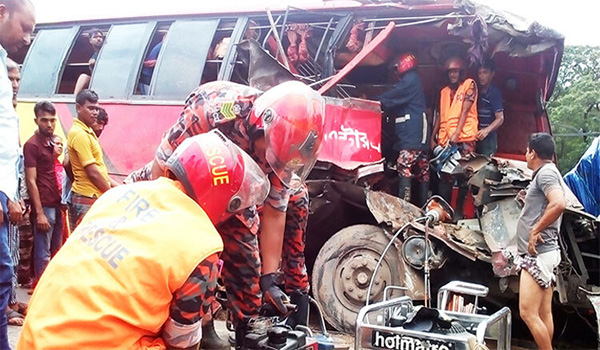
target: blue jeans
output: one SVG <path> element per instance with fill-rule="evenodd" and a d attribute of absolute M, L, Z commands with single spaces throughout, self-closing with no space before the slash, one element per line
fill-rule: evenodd
<path fill-rule="evenodd" d="M 482 140 L 477 142 L 476 147 L 476 153 L 482 154 L 490 157 L 494 155 L 496 153 L 497 149 L 497 133 L 495 132 L 491 132 L 486 138 Z"/>
<path fill-rule="evenodd" d="M 60 249 L 62 242 L 63 225 L 62 214 L 60 207 L 43 207 L 44 213 L 50 225 L 50 229 L 46 232 L 40 232 L 35 221 L 33 222 L 34 230 L 34 255 L 33 259 L 34 265 L 34 272 L 37 279 L 39 279 L 53 255 Z"/>

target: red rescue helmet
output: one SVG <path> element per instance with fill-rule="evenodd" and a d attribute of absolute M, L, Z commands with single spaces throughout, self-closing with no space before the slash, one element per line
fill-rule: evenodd
<path fill-rule="evenodd" d="M 255 101 L 249 123 L 264 130 L 266 145 L 266 153 L 265 157 L 270 167 L 283 183 L 290 188 L 298 188 L 307 177 L 316 162 L 323 137 L 324 114 L 325 106 L 323 97 L 306 85 L 297 81 L 288 81 L 269 89 Z"/>
<path fill-rule="evenodd" d="M 217 130 L 213 130 L 207 133 L 194 136 L 183 141 L 168 159 L 166 166 L 182 184 L 187 194 L 201 206 L 215 225 L 225 220 L 232 214 L 246 208 L 262 203 L 268 194 L 270 184 L 266 176 L 255 161 L 240 148 Z"/>
<path fill-rule="evenodd" d="M 446 60 L 444 67 L 445 72 L 446 71 L 454 69 L 459 69 L 457 70 L 464 71 L 465 69 L 465 64 L 464 60 L 460 57 L 456 56 L 453 56 Z"/>
<path fill-rule="evenodd" d="M 404 53 L 406 54 L 402 54 L 398 57 L 397 62 L 395 66 L 398 72 L 398 73 L 402 74 L 408 71 L 417 67 L 417 60 L 415 56 L 413 54 L 409 53 Z"/>

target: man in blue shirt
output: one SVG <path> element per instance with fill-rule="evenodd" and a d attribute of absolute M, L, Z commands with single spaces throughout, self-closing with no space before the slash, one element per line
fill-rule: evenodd
<path fill-rule="evenodd" d="M 492 82 L 495 72 L 495 63 L 490 59 L 485 59 L 478 69 L 479 91 L 479 95 L 477 103 L 479 126 L 479 130 L 477 135 L 476 152 L 488 156 L 493 156 L 497 150 L 497 130 L 502 124 L 504 120 L 502 97 L 500 90 Z"/>
<path fill-rule="evenodd" d="M 148 54 L 144 61 L 139 83 L 138 86 L 141 95 L 149 95 L 149 89 L 151 80 L 158 56 L 162 47 L 162 44 L 164 40 L 164 35 L 160 42 L 154 46 Z"/>
<path fill-rule="evenodd" d="M 417 72 L 417 60 L 413 54 L 407 53 L 399 56 L 396 69 L 400 76 L 400 81 L 390 90 L 377 97 L 380 102 L 383 111 L 394 120 L 395 128 L 395 137 L 392 150 L 400 152 L 397 161 L 397 169 L 399 177 L 399 197 L 410 202 L 411 196 L 411 189 L 412 177 L 416 178 L 418 184 L 415 205 L 422 206 L 428 198 L 429 172 L 429 148 L 431 131 L 425 113 L 426 106 L 423 88 L 420 78 Z"/>

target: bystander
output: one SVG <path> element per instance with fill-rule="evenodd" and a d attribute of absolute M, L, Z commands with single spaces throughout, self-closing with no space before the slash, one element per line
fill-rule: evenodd
<path fill-rule="evenodd" d="M 34 246 L 33 250 L 34 272 L 37 281 L 40 278 L 51 257 L 58 251 L 62 242 L 62 211 L 60 207 L 61 196 L 56 178 L 54 148 L 52 141 L 56 124 L 56 111 L 54 105 L 48 101 L 40 101 L 34 106 L 35 122 L 39 128 L 24 146 L 26 180 L 32 204 L 34 223 Z"/>
<path fill-rule="evenodd" d="M 13 267 L 11 294 L 8 306 L 6 310 L 7 321 L 9 325 L 21 326 L 24 321 L 24 315 L 27 309 L 27 304 L 18 301 L 16 294 L 18 286 L 18 279 L 17 272 L 20 259 L 20 227 L 27 225 L 28 221 L 24 200 L 28 198 L 25 182 L 24 168 L 22 150 L 20 149 L 18 172 L 18 179 L 19 189 L 17 201 L 18 205 L 13 205 L 9 206 L 9 218 L 15 220 L 21 218 L 17 223 L 10 220 L 8 241 L 10 254 L 12 259 Z M 13 107 L 16 108 L 17 104 L 17 96 L 20 85 L 21 76 L 19 67 L 17 63 L 8 57 L 6 63 L 8 77 L 11 82 L 13 91 Z M 25 228 L 24 232 L 32 235 L 31 230 Z"/>
<path fill-rule="evenodd" d="M 33 5 L 30 0 L 0 0 L 0 67 L 0 108 L 0 158 L 0 209 L 2 213 L 0 217 L 0 310 L 5 310 L 11 294 L 11 283 L 13 272 L 13 265 L 8 246 L 8 238 L 9 220 L 19 222 L 9 218 L 9 205 L 17 206 L 19 146 L 18 118 L 13 105 L 13 90 L 7 73 L 6 62 L 8 52 L 15 53 L 30 43 L 31 35 L 35 26 L 35 17 Z M 0 349 L 9 348 L 6 324 L 7 320 L 5 312 L 0 312 Z"/>
<path fill-rule="evenodd" d="M 70 164 L 73 175 L 72 196 L 69 208 L 69 226 L 73 231 L 94 202 L 100 195 L 118 184 L 109 177 L 103 158 L 103 153 L 97 137 L 92 128 L 99 113 L 98 96 L 94 91 L 87 89 L 80 92 L 76 97 L 76 104 L 77 118 L 68 134 L 67 143 Z"/>
<path fill-rule="evenodd" d="M 521 268 L 519 291 L 519 305 L 520 315 L 530 330 L 539 349 L 546 350 L 552 350 L 551 344 L 554 328 L 552 313 L 552 286 L 556 281 L 555 269 L 560 262 L 561 257 L 558 239 L 563 212 L 566 204 L 561 175 L 552 161 L 555 150 L 555 144 L 552 136 L 546 133 L 537 133 L 530 136 L 528 146 L 525 154 L 528 168 L 534 171 L 532 180 L 526 192 L 523 208 L 517 226 L 519 264 Z"/>
<path fill-rule="evenodd" d="M 100 50 L 104 42 L 104 34 L 99 28 L 93 28 L 88 31 L 88 39 L 91 46 L 94 51 L 88 62 L 89 66 L 89 73 L 82 73 L 78 78 L 75 85 L 74 94 L 76 95 L 84 89 L 88 88 L 90 81 L 92 72 L 94 68 L 96 60 L 98 56 Z"/>

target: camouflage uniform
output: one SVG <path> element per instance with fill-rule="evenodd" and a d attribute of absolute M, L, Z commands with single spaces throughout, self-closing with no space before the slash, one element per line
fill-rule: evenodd
<path fill-rule="evenodd" d="M 425 150 L 401 150 L 397 159 L 397 169 L 399 176 L 407 178 L 415 177 L 419 183 L 428 182 L 430 178 L 429 167 L 429 152 Z"/>
<path fill-rule="evenodd" d="M 234 83 L 217 81 L 201 85 L 192 92 L 188 99 L 198 96 L 195 108 L 185 108 L 176 123 L 166 132 L 156 153 L 155 161 L 163 168 L 172 153 L 186 138 L 207 132 L 216 128 L 250 155 L 268 175 L 271 184 L 271 188 L 265 203 L 280 211 L 286 212 L 286 222 L 283 245 L 282 266 L 285 276 L 286 292 L 290 292 L 295 290 L 308 291 L 309 287 L 304 258 L 305 234 L 308 212 L 308 192 L 305 185 L 294 191 L 285 187 L 280 180 L 271 170 L 263 155 L 255 153 L 250 135 L 252 131 L 247 121 L 255 100 L 261 95 L 260 91 L 247 86 Z M 259 285 L 260 271 L 260 256 L 257 235 L 260 227 L 259 210 L 249 209 L 231 218 L 217 227 L 224 241 L 224 250 L 222 256 L 224 263 L 222 272 L 227 292 L 228 306 L 232 314 L 234 323 L 245 322 L 258 315 L 258 310 L 261 305 L 261 294 Z M 126 181 L 150 180 L 151 163 L 130 175 Z M 197 115 L 191 110 L 202 110 L 203 114 Z"/>

